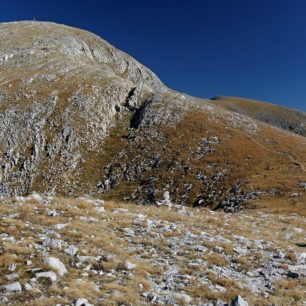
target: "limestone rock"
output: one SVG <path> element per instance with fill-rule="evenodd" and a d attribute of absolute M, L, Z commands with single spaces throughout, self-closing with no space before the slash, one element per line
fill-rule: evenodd
<path fill-rule="evenodd" d="M 68 272 L 65 266 L 58 258 L 53 257 L 49 257 L 45 259 L 44 262 L 48 267 L 56 272 L 59 276 L 63 276 L 64 274 L 68 273 Z"/>
<path fill-rule="evenodd" d="M 74 302 L 74 306 L 93 306 L 93 305 L 89 303 L 87 299 L 83 298 L 79 298 Z"/>
<path fill-rule="evenodd" d="M 3 286 L 1 287 L 7 291 L 10 291 L 15 292 L 22 291 L 22 290 L 21 286 L 19 282 L 14 282 L 16 283 L 13 283 L 6 285 Z"/>
<path fill-rule="evenodd" d="M 131 261 L 126 261 L 124 264 L 124 268 L 128 270 L 132 270 L 136 268 L 136 265 L 130 262 Z"/>
<path fill-rule="evenodd" d="M 35 274 L 37 275 L 35 275 L 37 279 L 41 278 L 45 278 L 51 280 L 49 281 L 54 282 L 57 280 L 57 276 L 53 271 L 50 271 L 46 272 L 40 272 Z"/>
<path fill-rule="evenodd" d="M 231 306 L 248 306 L 248 303 L 239 295 L 237 295 L 237 296 L 233 298 L 231 302 Z"/>

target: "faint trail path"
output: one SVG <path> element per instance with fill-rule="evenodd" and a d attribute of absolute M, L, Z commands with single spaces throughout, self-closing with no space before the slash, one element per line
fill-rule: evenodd
<path fill-rule="evenodd" d="M 244 135 L 253 142 L 264 149 L 272 152 L 278 155 L 286 157 L 292 161 L 294 163 L 300 166 L 301 170 L 304 172 L 306 172 L 305 165 L 299 161 L 295 159 L 295 158 L 288 154 L 281 152 L 275 150 L 267 147 L 262 144 L 249 135 L 244 132 Z"/>

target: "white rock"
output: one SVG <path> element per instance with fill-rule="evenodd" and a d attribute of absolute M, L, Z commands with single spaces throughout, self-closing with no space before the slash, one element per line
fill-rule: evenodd
<path fill-rule="evenodd" d="M 62 240 L 49 238 L 48 237 L 43 240 L 43 245 L 48 246 L 55 249 L 61 249 L 62 247 L 63 240 L 62 242 Z"/>
<path fill-rule="evenodd" d="M 43 199 L 41 195 L 35 192 L 33 192 L 29 197 L 29 198 L 34 200 L 38 202 L 42 202 Z"/>
<path fill-rule="evenodd" d="M 13 280 L 20 278 L 18 277 L 20 276 L 16 273 L 14 273 L 12 274 L 6 275 L 5 278 L 10 281 Z"/>
<path fill-rule="evenodd" d="M 60 230 L 64 229 L 67 225 L 68 224 L 56 224 L 54 227 L 55 229 Z"/>
<path fill-rule="evenodd" d="M 9 264 L 8 269 L 10 272 L 14 272 L 15 271 L 17 266 L 16 265 L 15 263 L 11 263 L 13 264 Z"/>
<path fill-rule="evenodd" d="M 173 295 L 175 299 L 179 300 L 188 305 L 191 303 L 192 299 L 190 296 L 184 293 L 174 293 L 174 295 Z"/>
<path fill-rule="evenodd" d="M 306 253 L 304 252 L 302 253 L 297 253 L 296 255 L 298 262 L 298 263 L 303 264 L 306 262 Z"/>
<path fill-rule="evenodd" d="M 56 274 L 52 271 L 47 271 L 49 272 L 44 272 L 36 273 L 36 275 L 35 275 L 37 279 L 41 278 L 45 278 L 50 279 L 51 282 L 55 282 L 57 279 L 57 278 Z"/>
<path fill-rule="evenodd" d="M 18 291 L 22 291 L 22 290 L 21 286 L 19 282 L 16 282 L 14 283 L 2 286 L 2 288 L 6 290 L 7 291 L 12 291 L 16 292 Z"/>
<path fill-rule="evenodd" d="M 98 222 L 98 219 L 97 219 L 93 217 L 81 216 L 78 218 L 82 221 L 90 223 L 93 222 Z"/>
<path fill-rule="evenodd" d="M 104 205 L 105 202 L 102 200 L 98 199 L 96 200 L 95 201 L 95 205 L 96 207 L 100 207 L 100 206 Z"/>
<path fill-rule="evenodd" d="M 181 205 L 177 205 L 177 213 L 180 215 L 187 215 L 187 212 L 186 207 L 185 207 Z"/>
<path fill-rule="evenodd" d="M 90 304 L 87 299 L 82 298 L 78 298 L 74 303 L 74 306 L 93 306 L 93 304 Z"/>
<path fill-rule="evenodd" d="M 95 207 L 95 210 L 100 213 L 101 213 L 105 212 L 105 208 L 103 207 Z"/>
<path fill-rule="evenodd" d="M 125 236 L 129 237 L 133 237 L 135 234 L 134 230 L 131 228 L 124 228 L 123 231 Z"/>
<path fill-rule="evenodd" d="M 60 276 L 62 276 L 68 272 L 65 266 L 58 258 L 53 257 L 49 257 L 45 259 L 44 262 L 49 268 L 53 270 Z"/>
<path fill-rule="evenodd" d="M 240 255 L 244 255 L 248 253 L 248 249 L 243 247 L 240 247 L 239 245 L 235 247 L 234 250 L 234 251 Z"/>
<path fill-rule="evenodd" d="M 65 252 L 65 253 L 71 256 L 73 256 L 77 254 L 78 250 L 78 248 L 76 246 L 72 245 L 71 245 L 63 251 Z"/>
<path fill-rule="evenodd" d="M 94 257 L 96 256 L 79 256 L 78 259 L 78 261 L 83 263 L 84 262 L 93 261 L 97 261 L 102 257 L 98 256 Z"/>
<path fill-rule="evenodd" d="M 285 254 L 280 250 L 277 250 L 273 255 L 274 258 L 281 259 L 285 258 Z"/>
<path fill-rule="evenodd" d="M 170 195 L 169 191 L 165 191 L 163 195 L 163 200 L 159 202 L 158 201 L 156 202 L 157 206 L 165 205 L 169 207 L 170 208 L 171 208 L 173 204 L 172 203 L 170 199 Z"/>
<path fill-rule="evenodd" d="M 52 209 L 54 210 L 48 209 L 46 209 L 46 214 L 51 217 L 55 217 L 59 215 L 59 214 L 56 210 Z"/>
<path fill-rule="evenodd" d="M 228 304 L 223 301 L 218 299 L 216 303 L 216 306 L 225 306 Z"/>
<path fill-rule="evenodd" d="M 132 269 L 136 268 L 136 265 L 128 261 L 125 261 L 124 266 L 125 269 L 130 270 L 134 270 Z"/>
<path fill-rule="evenodd" d="M 233 306 L 248 306 L 248 303 L 239 295 L 237 295 L 237 296 L 233 298 L 230 305 Z"/>
<path fill-rule="evenodd" d="M 299 233 L 303 233 L 303 229 L 299 227 L 295 227 L 294 230 L 295 231 Z"/>
<path fill-rule="evenodd" d="M 29 283 L 25 283 L 24 285 L 24 289 L 27 291 L 31 290 L 33 288 Z"/>
<path fill-rule="evenodd" d="M 133 221 L 137 222 L 141 222 L 145 220 L 146 218 L 146 216 L 142 214 L 137 214 L 134 219 Z"/>
<path fill-rule="evenodd" d="M 113 212 L 114 214 L 127 213 L 130 211 L 127 209 L 121 208 L 117 208 L 119 209 L 115 209 Z"/>

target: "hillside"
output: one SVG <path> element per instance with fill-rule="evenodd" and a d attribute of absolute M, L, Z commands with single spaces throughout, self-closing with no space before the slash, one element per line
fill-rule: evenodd
<path fill-rule="evenodd" d="M 253 199 L 269 197 L 286 199 L 295 193 L 293 209 L 303 210 L 303 187 L 306 180 L 305 169 L 305 138 L 281 130 L 244 115 L 222 108 L 208 100 L 194 98 L 169 89 L 151 72 L 132 58 L 91 33 L 57 24 L 40 22 L 19 22 L 0 24 L 1 53 L 0 80 L 1 98 L 0 129 L 1 145 L 0 194 L 5 196 L 22 195 L 35 191 L 53 195 L 74 196 L 88 194 L 119 200 L 134 201 L 145 204 L 162 199 L 164 192 L 169 191 L 171 199 L 177 203 L 191 206 L 206 205 L 215 208 L 222 207 L 228 211 L 235 211 L 245 202 Z"/>
<path fill-rule="evenodd" d="M 243 115 L 246 115 L 252 118 L 292 132 L 306 137 L 306 113 L 290 109 L 275 105 L 270 103 L 247 99 L 234 97 L 219 96 L 212 98 L 211 102 L 216 105 L 221 106 L 228 110 L 236 112 Z"/>

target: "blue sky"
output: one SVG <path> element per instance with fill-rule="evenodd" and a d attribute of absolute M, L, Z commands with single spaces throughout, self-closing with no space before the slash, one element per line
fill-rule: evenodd
<path fill-rule="evenodd" d="M 85 1 L 59 0 L 46 1 L 26 0 L 9 0 L 1 3 L 0 18 L 1 22 L 8 21 L 32 19 L 53 21 L 89 30 L 101 36 L 115 46 L 131 55 L 155 72 L 169 87 L 197 96 L 210 98 L 217 95 L 233 95 L 263 100 L 306 111 L 306 1 L 302 0 L 180 0 L 89 0 Z"/>

